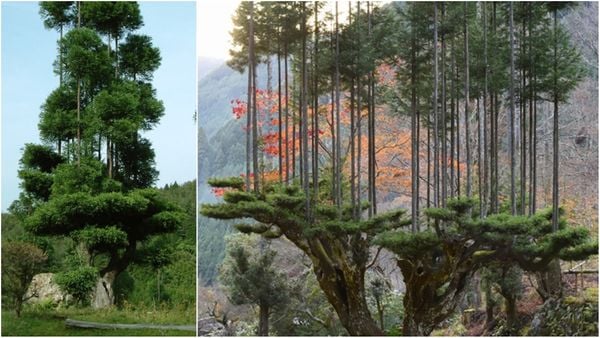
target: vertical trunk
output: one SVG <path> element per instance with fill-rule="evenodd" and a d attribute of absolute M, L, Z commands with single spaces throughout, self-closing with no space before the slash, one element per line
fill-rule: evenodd
<path fill-rule="evenodd" d="M 433 174 L 434 178 L 433 201 L 433 206 L 438 207 L 439 178 L 439 163 L 438 140 L 438 111 L 438 52 L 437 47 L 438 35 L 437 2 L 434 2 L 434 35 L 433 39 L 434 59 L 434 80 L 433 109 L 433 120 L 434 128 L 433 137 L 434 159 L 434 163 Z"/>
<path fill-rule="evenodd" d="M 370 70 L 368 79 L 369 83 L 368 99 L 369 105 L 369 120 L 368 118 L 369 126 L 368 128 L 369 132 L 369 164 L 370 162 L 369 171 L 370 182 L 369 185 L 369 192 L 370 200 L 369 217 L 377 214 L 376 183 L 376 174 L 375 139 L 375 90 L 374 73 L 372 69 Z M 371 4 L 368 0 L 367 5 L 368 27 L 368 36 L 369 42 L 371 41 L 372 19 Z"/>
<path fill-rule="evenodd" d="M 77 77 L 77 140 L 78 138 L 77 145 L 77 165 L 80 166 L 81 152 L 81 123 L 80 119 L 81 109 L 81 81 L 79 77 Z M 78 8 L 77 13 L 77 27 L 79 28 L 81 25 L 81 1 L 78 1 L 77 4 Z"/>
<path fill-rule="evenodd" d="M 418 231 L 419 224 L 418 223 L 418 188 L 417 184 L 418 180 L 418 169 L 417 165 L 418 151 L 417 124 L 416 99 L 416 35 L 413 27 L 411 27 L 412 34 L 411 41 L 411 76 L 410 80 L 411 90 L 411 178 L 412 182 L 411 189 L 411 198 L 412 206 L 411 210 L 412 228 L 411 227 L 412 232 Z"/>
<path fill-rule="evenodd" d="M 306 45 L 307 41 L 306 24 L 307 19 L 306 14 L 306 2 L 302 2 L 302 11 L 303 17 L 301 25 L 301 31 L 303 32 L 302 45 L 302 53 L 301 70 L 302 74 L 301 105 L 301 126 L 302 148 L 302 180 L 305 197 L 306 219 L 311 219 L 311 205 L 309 177 L 309 164 L 308 141 L 308 130 L 307 97 L 308 92 L 307 87 L 308 83 L 307 72 L 307 66 Z"/>
<path fill-rule="evenodd" d="M 336 108 L 335 113 L 335 127 L 337 138 L 335 142 L 335 151 L 336 157 L 334 158 L 335 166 L 335 179 L 334 177 L 335 185 L 335 198 L 334 196 L 335 203 L 338 208 L 339 212 L 341 212 L 341 203 L 342 205 L 341 196 L 341 135 L 340 112 L 340 80 L 339 57 L 339 19 L 338 4 L 336 1 L 335 8 L 335 103 Z"/>
<path fill-rule="evenodd" d="M 499 145 L 498 130 L 499 105 L 497 89 L 493 88 L 490 94 L 492 116 L 491 118 L 492 122 L 493 146 L 492 152 L 493 158 L 494 175 L 491 184 L 494 190 L 491 198 L 492 200 L 492 212 L 497 213 L 499 208 L 498 205 L 499 185 L 498 168 L 498 143 Z M 497 7 L 495 2 L 493 3 L 492 24 L 493 34 L 496 41 L 496 19 Z"/>
<path fill-rule="evenodd" d="M 283 181 L 283 156 L 282 133 L 282 91 L 281 84 L 282 80 L 281 75 L 281 38 L 278 39 L 277 64 L 277 72 L 278 78 L 277 82 L 278 88 L 278 175 L 280 185 Z"/>
<path fill-rule="evenodd" d="M 479 217 L 482 218 L 484 217 L 484 206 L 485 200 L 482 193 L 483 189 L 482 182 L 483 175 L 482 170 L 483 170 L 482 165 L 482 120 L 480 104 L 480 99 L 478 95 L 477 100 L 477 118 L 478 122 L 477 127 L 477 136 L 478 140 L 477 145 L 478 160 L 477 161 L 478 177 L 479 199 Z"/>
<path fill-rule="evenodd" d="M 526 130 L 526 114 L 527 110 L 526 89 L 526 70 L 524 66 L 522 71 L 521 92 L 521 98 L 520 103 L 521 107 L 520 124 L 520 138 L 521 142 L 520 153 L 520 214 L 524 216 L 526 208 L 526 163 L 526 151 L 527 147 Z M 524 53 L 525 46 L 525 14 L 523 17 L 521 31 L 521 46 L 520 53 L 524 58 L 525 52 Z M 522 12 L 524 12 L 525 3 L 521 3 Z"/>
<path fill-rule="evenodd" d="M 250 187 L 252 154 L 252 135 L 251 137 L 253 121 L 252 123 L 252 94 L 253 90 L 252 86 L 253 70 L 252 64 L 253 64 L 252 54 L 251 47 L 252 49 L 253 31 L 252 15 L 253 9 L 253 3 L 250 3 L 250 11 L 251 15 L 249 23 L 248 40 L 248 76 L 247 93 L 246 112 L 247 116 L 246 123 L 246 175 L 245 179 L 246 191 L 250 191 Z"/>
<path fill-rule="evenodd" d="M 483 179 L 482 177 L 483 184 L 480 188 L 480 198 L 483 202 L 481 204 L 482 210 L 480 211 L 480 215 L 483 219 L 487 214 L 487 204 L 488 200 L 487 196 L 488 180 L 488 155 L 487 132 L 487 119 L 488 111 L 487 107 L 488 83 L 488 44 L 487 33 L 488 29 L 487 24 L 487 4 L 483 2 L 483 23 L 484 45 L 484 81 L 483 104 L 482 134 L 483 140 L 482 153 L 483 159 Z"/>
<path fill-rule="evenodd" d="M 552 187 L 552 205 L 553 209 L 552 220 L 552 227 L 553 231 L 558 231 L 559 219 L 559 175 L 558 177 L 559 169 L 559 105 L 557 77 L 558 60 L 557 59 L 557 46 L 558 42 L 557 35 L 557 10 L 555 9 L 553 13 L 554 37 L 553 51 L 554 55 L 553 66 L 554 70 L 553 96 L 553 152 Z"/>
<path fill-rule="evenodd" d="M 314 57 L 313 61 L 314 65 L 314 86 L 313 93 L 314 97 L 313 112 L 313 117 L 314 121 L 312 134 L 313 144 L 313 152 L 312 167 L 313 175 L 312 179 L 313 183 L 313 197 L 315 205 L 317 204 L 319 193 L 319 120 L 319 104 L 318 81 L 319 77 L 318 56 L 319 51 L 318 46 L 319 40 L 318 17 L 318 4 L 315 0 L 314 5 L 314 11 L 315 19 L 314 17 L 315 30 L 314 34 L 315 38 Z"/>
<path fill-rule="evenodd" d="M 519 319 L 518 321 L 517 305 L 516 300 L 517 302 L 516 296 L 511 294 L 505 297 L 505 304 L 507 319 L 507 325 L 512 335 L 517 333 L 515 331 L 518 326 Z"/>
<path fill-rule="evenodd" d="M 59 85 L 62 86 L 63 82 L 63 56 L 62 47 L 61 49 L 59 44 Z M 63 25 L 61 24 L 59 28 L 60 34 L 60 40 L 62 43 L 63 35 Z"/>
<path fill-rule="evenodd" d="M 284 45 L 284 75 L 285 81 L 284 85 L 285 89 L 285 142 L 286 140 L 285 147 L 285 185 L 289 184 L 289 170 L 290 164 L 289 157 L 290 159 L 289 148 L 289 98 L 288 87 L 289 89 L 288 80 L 288 59 L 287 40 Z"/>
<path fill-rule="evenodd" d="M 356 202 L 356 159 L 355 138 L 356 130 L 355 107 L 356 102 L 355 97 L 356 88 L 355 85 L 355 79 L 357 70 L 356 65 L 356 59 L 353 59 L 353 75 L 351 79 L 350 94 L 351 94 L 350 103 L 350 142 L 350 186 L 352 213 L 352 218 L 357 221 L 358 217 L 358 208 Z M 352 5 L 350 1 L 348 4 L 349 8 L 349 24 L 352 25 Z M 357 21 L 360 9 L 360 1 L 357 4 Z M 360 36 L 358 36 L 358 44 L 360 47 Z"/>
<path fill-rule="evenodd" d="M 259 319 L 258 332 L 258 336 L 268 336 L 269 334 L 269 306 L 263 302 L 259 305 Z"/>
<path fill-rule="evenodd" d="M 112 178 L 113 174 L 113 166 L 112 157 L 113 155 L 111 151 L 111 146 L 112 144 L 110 140 L 107 135 L 106 143 L 107 147 L 106 149 L 107 155 L 107 163 L 108 177 L 111 178 Z"/>
<path fill-rule="evenodd" d="M 252 61 L 253 59 L 252 68 L 252 145 L 253 167 L 253 172 L 254 174 L 253 179 L 254 191 L 259 192 L 260 187 L 259 180 L 261 171 L 258 164 L 259 159 L 258 148 L 258 136 L 259 138 L 258 127 L 259 123 L 258 118 L 256 93 L 257 91 L 257 85 L 256 60 L 254 52 L 254 41 L 252 41 Z"/>
<path fill-rule="evenodd" d="M 514 50 L 513 4 L 511 1 L 509 9 L 509 24 L 510 46 L 510 94 L 509 92 L 510 100 L 510 114 L 509 119 L 510 129 L 509 140 L 510 162 L 511 190 L 510 194 L 511 206 L 511 210 L 512 216 L 516 214 L 515 182 L 515 165 L 514 142 L 514 128 L 515 103 L 514 90 L 514 73 L 515 69 Z"/>
<path fill-rule="evenodd" d="M 450 79 L 451 85 L 450 98 L 451 96 L 450 119 L 450 157 L 449 155 L 450 173 L 449 180 L 450 196 L 454 198 L 455 192 L 455 137 L 455 131 L 454 127 L 455 111 L 455 76 L 454 72 L 455 64 L 455 53 L 453 41 L 454 39 L 450 39 L 451 60 Z"/>
<path fill-rule="evenodd" d="M 441 75 L 442 83 L 441 104 L 442 108 L 441 115 L 441 185 L 441 206 L 445 208 L 447 199 L 447 165 L 448 161 L 447 148 L 447 123 L 446 80 L 446 35 L 443 29 L 442 31 L 441 38 Z M 441 3 L 442 9 L 441 25 L 444 26 L 445 22 L 445 12 L 446 8 L 444 2 Z"/>
<path fill-rule="evenodd" d="M 465 69 L 464 68 L 465 76 L 465 123 L 465 138 L 467 170 L 467 174 L 466 191 L 467 197 L 471 197 L 472 191 L 471 157 L 470 139 L 469 122 L 469 103 L 470 99 L 469 92 L 470 87 L 469 78 L 469 44 L 468 25 L 467 8 L 467 4 L 465 1 L 464 6 L 464 47 Z"/>
<path fill-rule="evenodd" d="M 460 132 L 460 82 L 459 75 L 460 71 L 459 66 L 459 62 L 456 62 L 455 67 L 455 98 L 456 110 L 455 121 L 456 143 L 456 176 L 457 196 L 461 196 L 461 177 L 460 154 L 461 143 Z"/>

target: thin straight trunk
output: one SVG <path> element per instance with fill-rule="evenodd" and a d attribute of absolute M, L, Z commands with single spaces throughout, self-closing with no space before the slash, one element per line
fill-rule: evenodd
<path fill-rule="evenodd" d="M 288 55 L 287 40 L 284 44 L 284 72 L 285 84 L 284 82 L 285 90 L 285 150 L 285 184 L 288 185 L 289 183 L 289 167 L 290 163 L 289 158 L 289 112 L 289 98 L 288 87 L 289 89 L 288 80 Z"/>
<path fill-rule="evenodd" d="M 253 62 L 251 53 L 251 49 L 253 37 L 253 31 L 252 16 L 249 23 L 248 44 L 249 48 L 248 53 L 248 74 L 247 93 L 246 112 L 247 116 L 246 121 L 246 172 L 245 183 L 246 191 L 250 191 L 251 185 L 250 179 L 251 179 L 252 146 L 252 98 L 253 87 L 252 89 L 253 68 L 252 66 Z M 253 10 L 253 3 L 250 2 L 251 14 Z"/>
<path fill-rule="evenodd" d="M 352 213 L 352 218 L 356 221 L 358 218 L 358 208 L 356 202 L 356 160 L 355 137 L 356 132 L 355 109 L 355 95 L 356 89 L 355 85 L 356 67 L 356 60 L 353 60 L 354 64 L 353 67 L 354 75 L 351 79 L 350 94 L 350 162 L 350 185 Z M 352 5 L 350 1 L 348 4 L 349 12 L 349 25 L 352 26 Z M 357 4 L 357 14 L 360 10 L 360 1 Z M 358 36 L 358 44 L 360 47 L 360 36 Z M 357 16 L 358 21 L 358 13 Z"/>
<path fill-rule="evenodd" d="M 557 55 L 557 46 L 558 42 L 557 33 L 557 11 L 555 8 L 553 12 L 554 38 L 553 50 L 554 56 L 554 60 L 553 64 L 554 72 L 554 84 L 553 88 L 554 92 L 553 102 L 554 106 L 553 121 L 553 159 L 552 192 L 552 204 L 553 208 L 552 221 L 552 225 L 553 231 L 558 231 L 559 219 L 559 155 L 559 107 L 557 77 L 557 70 L 558 66 Z"/>
<path fill-rule="evenodd" d="M 318 58 L 319 31 L 318 24 L 318 4 L 315 0 L 314 5 L 314 20 L 315 28 L 314 36 L 315 38 L 314 57 L 313 61 L 314 65 L 314 86 L 313 93 L 314 97 L 313 112 L 313 118 L 314 120 L 312 136 L 313 142 L 313 157 L 312 161 L 313 167 L 312 166 L 313 174 L 313 198 L 316 204 L 318 200 L 319 192 L 319 113 L 318 76 L 319 75 Z"/>
<path fill-rule="evenodd" d="M 488 82 L 488 44 L 487 33 L 488 29 L 487 24 L 487 4 L 483 2 L 483 23 L 484 45 L 484 81 L 483 104 L 482 134 L 483 140 L 482 152 L 483 160 L 483 184 L 480 188 L 480 199 L 484 202 L 481 204 L 482 208 L 480 215 L 483 219 L 487 214 L 487 198 L 488 176 L 488 155 L 487 132 L 487 116 L 488 112 L 487 108 Z"/>
<path fill-rule="evenodd" d="M 535 144 L 533 136 L 535 127 L 534 122 L 534 111 L 533 107 L 534 97 L 534 87 L 535 83 L 534 78 L 534 67 L 532 57 L 532 12 L 531 14 L 532 4 L 528 3 L 528 34 L 529 42 L 528 40 L 529 80 L 529 141 L 530 139 L 529 153 L 529 215 L 533 215 L 535 211 L 535 207 L 533 199 L 534 193 L 534 182 L 535 178 L 534 165 Z"/>
<path fill-rule="evenodd" d="M 253 171 L 254 176 L 253 178 L 254 190 L 257 194 L 259 191 L 259 181 L 260 173 L 258 163 L 258 120 L 256 96 L 256 85 L 257 81 L 256 66 L 254 30 L 253 5 L 251 5 L 250 16 L 250 51 L 251 61 L 250 66 L 252 69 L 252 153 Z"/>
<path fill-rule="evenodd" d="M 433 107 L 433 117 L 434 131 L 433 136 L 434 142 L 433 146 L 434 150 L 434 163 L 433 174 L 434 178 L 433 201 L 433 206 L 438 208 L 439 178 L 439 167 L 438 130 L 438 92 L 438 52 L 437 47 L 438 35 L 437 2 L 434 2 L 434 35 L 433 39 L 434 59 L 434 82 Z"/>
<path fill-rule="evenodd" d="M 278 41 L 277 63 L 278 81 L 278 169 L 279 183 L 281 184 L 283 181 L 283 155 L 282 132 L 282 91 L 281 84 L 282 80 L 281 75 L 281 37 Z"/>
<path fill-rule="evenodd" d="M 412 223 L 411 232 L 417 232 L 419 227 L 418 220 L 418 206 L 417 202 L 419 197 L 418 190 L 418 169 L 417 165 L 418 151 L 417 124 L 416 97 L 416 39 L 414 27 L 411 26 L 411 76 L 410 80 L 411 92 L 411 182 L 411 203 L 412 201 L 411 215 Z"/>
<path fill-rule="evenodd" d="M 456 62 L 455 67 L 455 80 L 456 114 L 455 118 L 456 146 L 456 178 L 457 192 L 457 196 L 461 196 L 461 179 L 460 156 L 460 149 L 461 145 L 460 138 L 460 93 L 459 64 L 460 63 Z"/>
<path fill-rule="evenodd" d="M 511 214 L 516 215 L 515 181 L 515 167 L 514 144 L 514 122 L 515 108 L 514 85 L 514 73 L 515 69 L 514 50 L 514 36 L 513 13 L 513 3 L 510 1 L 509 10 L 509 23 L 510 45 L 510 94 L 509 92 L 510 100 L 510 114 L 509 118 L 510 130 L 509 140 L 510 162 L 511 190 L 510 196 L 511 204 Z"/>
<path fill-rule="evenodd" d="M 292 179 L 296 179 L 296 124 L 297 122 L 296 113 L 293 109 L 292 112 L 292 117 L 291 115 L 292 123 L 292 162 L 291 160 L 292 166 Z M 293 95 L 296 84 L 295 80 L 294 82 L 294 78 L 292 75 L 292 95 Z"/>
<path fill-rule="evenodd" d="M 306 51 L 307 45 L 306 23 L 307 19 L 306 14 L 306 2 L 302 2 L 302 9 L 303 17 L 301 25 L 301 31 L 304 32 L 302 42 L 302 62 L 301 69 L 302 73 L 301 106 L 301 117 L 302 153 L 301 158 L 303 158 L 302 176 L 303 180 L 303 185 L 305 197 L 306 219 L 311 219 L 311 203 L 309 177 L 309 157 L 308 134 L 308 102 L 307 98 L 308 94 L 307 59 Z"/>
<path fill-rule="evenodd" d="M 524 216 L 526 208 L 526 170 L 527 166 L 526 157 L 527 142 L 526 135 L 526 115 L 527 109 L 525 95 L 526 97 L 526 70 L 523 66 L 522 75 L 522 79 L 521 83 L 522 87 L 521 92 L 522 93 L 520 102 L 521 102 L 520 131 L 521 140 L 520 155 L 520 206 L 520 214 Z M 525 16 L 523 16 L 521 35 L 521 55 L 524 55 L 525 42 Z M 524 12 L 525 3 L 521 3 L 521 6 Z"/>
<path fill-rule="evenodd" d="M 350 170 L 350 191 L 351 197 L 352 215 L 353 219 L 357 220 L 358 210 L 356 200 L 356 163 L 355 134 L 356 127 L 355 116 L 355 91 L 354 78 L 351 79 L 350 96 Z"/>
<path fill-rule="evenodd" d="M 455 63 L 455 52 L 453 43 L 454 39 L 450 39 L 451 59 L 451 69 L 450 74 L 451 78 L 451 96 L 450 119 L 450 174 L 449 178 L 450 196 L 453 197 L 455 196 L 455 132 L 454 125 L 455 113 L 455 75 L 454 71 Z"/>
<path fill-rule="evenodd" d="M 498 201 L 499 191 L 499 166 L 498 168 L 499 140 L 498 128 L 499 120 L 499 107 L 500 109 L 497 90 L 494 88 L 491 94 L 492 107 L 491 105 L 493 128 L 492 126 L 493 140 L 493 151 L 492 149 L 493 159 L 494 175 L 492 184 L 494 191 L 492 195 L 492 213 L 498 213 L 499 209 Z M 494 37 L 496 37 L 496 17 L 497 7 L 495 1 L 493 5 L 492 22 L 492 26 Z"/>
<path fill-rule="evenodd" d="M 369 217 L 377 214 L 376 182 L 376 170 L 375 135 L 376 131 L 375 122 L 375 90 L 374 73 L 372 69 L 369 73 L 369 96 L 368 94 L 369 102 L 369 140 L 370 178 L 370 182 L 369 186 L 370 190 L 370 202 Z M 371 2 L 367 1 L 368 33 L 369 41 L 371 41 L 372 35 L 372 21 Z"/>
<path fill-rule="evenodd" d="M 108 177 L 111 178 L 112 178 L 113 170 L 113 165 L 112 156 L 113 156 L 111 151 L 112 147 L 112 143 L 108 137 L 107 136 L 106 142 L 106 146 L 107 146 L 106 150 L 107 154 L 107 163 Z"/>
<path fill-rule="evenodd" d="M 62 86 L 63 82 L 63 56 L 62 47 L 61 49 L 59 44 L 59 86 Z M 60 33 L 60 40 L 62 43 L 63 35 L 63 25 L 61 24 L 59 28 Z M 60 150 L 59 151 L 59 156 L 60 154 Z M 60 148 L 60 144 L 59 147 Z"/>
<path fill-rule="evenodd" d="M 340 109 L 340 81 L 339 58 L 339 19 L 338 4 L 336 1 L 335 8 L 335 107 L 336 105 L 335 114 L 335 127 L 337 138 L 335 144 L 336 151 L 335 152 L 336 155 L 334 159 L 335 167 L 335 179 L 334 177 L 335 185 L 335 196 L 334 200 L 339 212 L 341 213 L 341 203 L 342 205 L 341 196 L 341 138 Z"/>
<path fill-rule="evenodd" d="M 469 92 L 470 87 L 469 80 L 469 42 L 468 29 L 467 6 L 467 1 L 464 4 L 464 51 L 465 65 L 464 69 L 465 75 L 465 85 L 464 89 L 465 93 L 465 137 L 467 169 L 467 174 L 466 191 L 467 197 L 471 197 L 472 193 L 472 185 L 471 162 L 470 134 L 469 127 L 469 103 L 470 99 Z"/>
<path fill-rule="evenodd" d="M 441 116 L 441 206 L 445 208 L 447 199 L 447 163 L 448 159 L 447 150 L 447 120 L 446 83 L 446 45 L 445 32 L 442 30 L 441 39 L 441 74 L 442 84 L 441 103 L 442 107 Z M 442 27 L 445 23 L 445 3 L 442 1 L 442 19 L 441 17 Z"/>
<path fill-rule="evenodd" d="M 477 164 L 478 174 L 479 200 L 479 217 L 482 218 L 484 217 L 484 207 L 485 201 L 482 195 L 482 189 L 483 191 L 482 182 L 482 175 L 483 177 L 482 169 L 483 171 L 482 164 L 482 119 L 480 105 L 480 99 L 478 94 L 477 99 L 477 115 L 478 123 L 477 127 L 478 147 L 477 154 L 478 152 L 478 160 Z"/>
<path fill-rule="evenodd" d="M 427 208 L 431 208 L 431 112 L 429 112 L 427 116 L 427 183 L 426 200 L 426 204 Z"/>
<path fill-rule="evenodd" d="M 269 334 L 269 306 L 263 303 L 262 302 L 259 306 L 259 319 L 258 336 L 268 336 Z"/>
<path fill-rule="evenodd" d="M 356 122 L 357 126 L 357 173 L 356 171 L 357 178 L 356 182 L 357 190 L 357 218 L 360 219 L 362 211 L 361 200 L 361 172 L 362 150 L 362 88 L 361 78 L 360 74 L 357 78 L 357 118 Z M 358 3 L 358 13 L 360 13 L 360 0 Z M 357 20 L 357 24 L 361 21 Z"/>
<path fill-rule="evenodd" d="M 81 80 L 78 76 L 77 81 L 77 140 L 78 138 L 77 145 L 77 165 L 80 166 L 81 158 Z M 77 4 L 78 8 L 77 13 L 77 28 L 81 27 L 81 0 Z"/>
<path fill-rule="evenodd" d="M 537 89 L 534 89 L 533 100 L 533 119 L 532 128 L 533 132 L 532 151 L 532 186 L 531 190 L 532 198 L 531 206 L 533 215 L 536 211 L 537 204 L 537 140 L 537 96 Z M 534 75 L 534 86 L 536 85 L 537 75 Z"/>

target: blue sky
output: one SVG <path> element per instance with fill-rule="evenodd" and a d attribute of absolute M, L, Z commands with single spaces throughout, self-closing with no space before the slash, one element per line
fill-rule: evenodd
<path fill-rule="evenodd" d="M 45 29 L 39 15 L 37 2 L 2 2 L 1 47 L 2 54 L 1 67 L 1 139 L 2 143 L 1 206 L 3 212 L 18 197 L 19 191 L 17 173 L 19 160 L 25 143 L 39 143 L 37 125 L 41 106 L 50 92 L 58 86 L 58 77 L 53 74 L 52 64 L 56 57 L 58 32 Z M 196 130 L 193 118 L 196 105 L 196 46 L 195 31 L 196 11 L 194 2 L 140 2 L 140 8 L 145 24 L 138 32 L 152 37 L 154 45 L 160 49 L 162 58 L 161 66 L 154 74 L 153 84 L 165 106 L 165 114 L 158 126 L 144 135 L 152 141 L 155 150 L 157 168 L 160 172 L 157 187 L 176 181 L 181 183 L 196 178 Z"/>

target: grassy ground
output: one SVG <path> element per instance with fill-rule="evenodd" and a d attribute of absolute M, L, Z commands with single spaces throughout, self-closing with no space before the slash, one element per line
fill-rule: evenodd
<path fill-rule="evenodd" d="M 78 309 L 42 309 L 26 308 L 18 319 L 13 311 L 2 310 L 2 336 L 195 336 L 195 332 L 189 331 L 144 329 L 90 329 L 68 328 L 64 323 L 66 318 L 105 323 L 132 323 L 155 324 L 193 325 L 195 314 L 182 313 L 177 311 L 123 310 L 112 309 L 106 310 Z"/>

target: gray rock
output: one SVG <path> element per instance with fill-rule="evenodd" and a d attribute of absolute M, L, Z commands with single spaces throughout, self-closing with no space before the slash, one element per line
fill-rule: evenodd
<path fill-rule="evenodd" d="M 50 302 L 57 305 L 70 301 L 72 297 L 61 290 L 59 286 L 53 281 L 54 273 L 41 273 L 34 276 L 25 296 L 26 303 L 33 304 L 38 304 L 46 302 Z"/>

